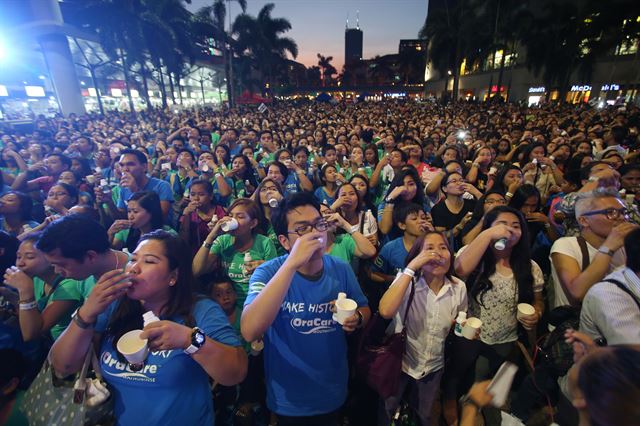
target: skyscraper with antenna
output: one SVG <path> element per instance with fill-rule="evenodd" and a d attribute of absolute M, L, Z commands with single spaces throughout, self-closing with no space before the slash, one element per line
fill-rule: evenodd
<path fill-rule="evenodd" d="M 359 25 L 359 11 L 356 12 L 356 28 L 349 28 L 349 17 L 347 14 L 345 34 L 345 58 L 344 62 L 347 66 L 361 60 L 363 55 L 363 33 Z"/>

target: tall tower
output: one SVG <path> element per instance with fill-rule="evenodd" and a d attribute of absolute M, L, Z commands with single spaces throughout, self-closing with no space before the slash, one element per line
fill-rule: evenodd
<path fill-rule="evenodd" d="M 345 34 L 345 57 L 344 64 L 348 65 L 362 60 L 363 52 L 363 33 L 359 26 L 359 13 L 358 11 L 356 22 L 356 28 L 349 28 L 348 16 L 347 18 Z"/>

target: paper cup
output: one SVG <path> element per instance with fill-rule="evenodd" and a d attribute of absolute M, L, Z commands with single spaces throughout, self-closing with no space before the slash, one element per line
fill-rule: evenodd
<path fill-rule="evenodd" d="M 95 176 L 93 175 L 87 175 L 86 178 L 87 183 L 92 184 L 96 183 L 95 182 Z"/>
<path fill-rule="evenodd" d="M 527 317 L 531 316 L 535 314 L 535 309 L 532 305 L 525 303 L 519 303 L 517 306 L 517 319 L 520 320 Z"/>
<path fill-rule="evenodd" d="M 467 319 L 462 329 L 462 335 L 466 338 L 470 340 L 474 340 L 478 331 L 482 325 L 482 321 L 476 317 L 472 317 Z"/>
<path fill-rule="evenodd" d="M 223 232 L 229 232 L 238 228 L 239 224 L 237 220 L 233 218 L 232 219 L 226 222 L 221 225 L 221 228 Z"/>
<path fill-rule="evenodd" d="M 343 324 L 346 319 L 354 315 L 356 310 L 358 306 L 354 300 L 346 298 L 341 298 L 336 301 L 335 305 L 337 310 L 336 315 L 336 320 L 339 324 Z"/>
<path fill-rule="evenodd" d="M 140 336 L 143 330 L 133 330 L 123 335 L 117 342 L 117 349 L 127 360 L 131 365 L 138 365 L 144 363 L 148 355 L 148 347 L 146 339 L 141 339 Z"/>

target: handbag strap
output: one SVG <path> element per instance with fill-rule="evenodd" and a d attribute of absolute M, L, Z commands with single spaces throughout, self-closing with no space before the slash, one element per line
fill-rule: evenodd
<path fill-rule="evenodd" d="M 92 361 L 92 356 L 95 356 L 95 353 L 93 349 L 93 344 L 90 344 L 90 346 L 85 357 L 82 368 L 79 375 L 78 380 L 83 382 L 87 375 L 88 369 Z"/>
<path fill-rule="evenodd" d="M 403 329 L 403 331 L 406 327 L 405 323 L 407 318 L 408 313 L 415 295 L 415 277 L 411 277 L 411 289 L 409 297 L 403 318 L 401 318 Z"/>

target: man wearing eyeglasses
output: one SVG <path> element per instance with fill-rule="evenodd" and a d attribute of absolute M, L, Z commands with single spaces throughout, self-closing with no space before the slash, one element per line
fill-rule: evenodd
<path fill-rule="evenodd" d="M 370 309 L 350 266 L 342 261 L 324 254 L 327 237 L 328 224 L 321 216 L 318 204 L 309 193 L 297 193 L 284 200 L 272 215 L 272 223 L 280 243 L 289 253 L 265 263 L 256 269 L 250 279 L 249 293 L 245 302 L 241 323 L 242 336 L 249 342 L 264 337 L 265 374 L 267 387 L 267 406 L 278 415 L 278 425 L 338 425 L 340 408 L 346 399 L 348 370 L 346 338 L 345 334 L 365 325 L 370 316 Z M 333 318 L 332 306 L 340 291 L 358 304 L 357 311 L 340 325 Z"/>
<path fill-rule="evenodd" d="M 598 190 L 581 194 L 575 203 L 575 213 L 580 229 L 579 236 L 560 238 L 554 242 L 550 254 L 554 295 L 552 307 L 567 305 L 578 306 L 590 288 L 619 266 L 625 265 L 626 256 L 623 246 L 625 236 L 639 226 L 629 221 L 629 212 L 615 190 Z"/>

